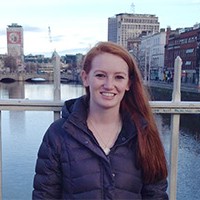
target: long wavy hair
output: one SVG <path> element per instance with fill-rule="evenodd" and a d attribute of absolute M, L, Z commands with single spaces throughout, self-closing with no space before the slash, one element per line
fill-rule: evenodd
<path fill-rule="evenodd" d="M 156 124 L 151 108 L 149 104 L 150 97 L 146 89 L 143 84 L 141 75 L 137 64 L 135 60 L 131 54 L 124 48 L 114 43 L 110 42 L 99 42 L 87 53 L 84 59 L 83 65 L 83 69 L 87 73 L 89 73 L 91 68 L 92 62 L 95 56 L 106 52 L 118 56 L 124 60 L 127 64 L 129 68 L 129 76 L 130 86 L 129 91 L 126 92 L 120 106 L 121 112 L 125 111 L 130 113 L 132 119 L 136 126 L 138 136 L 138 140 L 137 147 L 138 148 L 137 155 L 137 162 L 139 166 L 142 170 L 143 181 L 146 183 L 153 183 L 160 180 L 167 178 L 167 164 L 165 156 L 164 149 Z M 145 128 L 141 126 L 141 117 L 143 117 L 147 123 L 147 125 Z M 88 87 L 86 87 L 86 94 L 88 97 L 90 96 Z"/>

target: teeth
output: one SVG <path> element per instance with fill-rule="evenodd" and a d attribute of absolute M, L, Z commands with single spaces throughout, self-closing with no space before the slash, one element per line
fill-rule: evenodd
<path fill-rule="evenodd" d="M 102 93 L 102 95 L 112 97 L 110 96 L 114 96 L 114 94 L 112 93 Z"/>

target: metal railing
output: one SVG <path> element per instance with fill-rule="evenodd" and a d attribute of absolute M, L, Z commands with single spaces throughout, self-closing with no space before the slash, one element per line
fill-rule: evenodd
<path fill-rule="evenodd" d="M 174 76 L 174 86 L 172 96 L 172 101 L 151 101 L 150 104 L 154 113 L 163 114 L 171 114 L 171 131 L 170 154 L 170 159 L 169 180 L 169 200 L 176 200 L 177 182 L 178 157 L 179 136 L 179 132 L 180 116 L 182 114 L 200 114 L 200 102 L 192 102 L 180 101 L 181 71 L 182 62 L 180 58 L 181 57 L 177 57 L 175 61 L 175 65 L 174 67 L 175 71 Z M 1 128 L 1 111 L 5 110 L 8 111 L 16 110 L 21 111 L 54 111 L 54 119 L 58 119 L 60 116 L 60 112 L 64 102 L 60 100 L 60 75 L 56 71 L 58 64 L 58 60 L 55 60 L 54 93 L 54 100 L 32 100 L 20 99 L 0 100 L 0 199 L 2 199 L 2 151 Z"/>

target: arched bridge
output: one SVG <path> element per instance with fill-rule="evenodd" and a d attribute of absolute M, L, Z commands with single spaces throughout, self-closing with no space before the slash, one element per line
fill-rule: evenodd
<path fill-rule="evenodd" d="M 42 74 L 36 73 L 32 73 L 21 72 L 17 73 L 0 73 L 0 81 L 4 81 L 8 80 L 15 81 L 27 81 L 37 79 L 39 79 L 43 80 L 41 79 L 48 81 L 52 81 L 53 79 L 53 74 L 51 73 L 40 73 Z"/>

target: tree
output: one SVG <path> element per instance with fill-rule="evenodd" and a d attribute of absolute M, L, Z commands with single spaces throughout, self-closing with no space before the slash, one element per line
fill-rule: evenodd
<path fill-rule="evenodd" d="M 15 57 L 8 55 L 10 56 L 5 57 L 4 60 L 4 66 L 8 68 L 10 68 L 10 72 L 13 72 L 17 70 L 17 61 Z"/>

